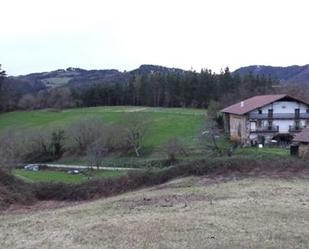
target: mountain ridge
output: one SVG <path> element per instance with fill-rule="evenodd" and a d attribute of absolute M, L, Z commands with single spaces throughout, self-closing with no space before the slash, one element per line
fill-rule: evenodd
<path fill-rule="evenodd" d="M 141 75 L 158 72 L 159 73 L 174 73 L 181 74 L 187 71 L 186 70 L 155 65 L 148 64 L 144 64 L 137 68 L 129 71 L 120 71 L 116 69 L 96 69 L 86 70 L 86 69 L 70 67 L 66 69 L 58 69 L 50 72 L 32 73 L 24 75 L 14 76 L 10 76 L 9 78 L 35 86 L 41 86 L 38 88 L 51 88 L 64 86 L 75 87 L 86 87 L 97 84 L 115 84 L 121 82 L 128 83 L 132 76 L 137 75 Z M 252 65 L 250 66 L 240 67 L 231 73 L 243 76 L 249 74 L 270 76 L 274 79 L 278 80 L 282 85 L 295 86 L 309 86 L 309 64 L 301 66 L 295 65 L 285 67 L 281 66 Z"/>
<path fill-rule="evenodd" d="M 254 65 L 243 67 L 237 69 L 232 73 L 236 74 L 243 75 L 250 73 L 254 74 L 255 75 L 269 75 L 273 78 L 279 80 L 281 84 L 286 85 L 292 85 L 309 86 L 309 64 L 308 64 L 301 66 L 297 65 L 287 66 L 288 67 L 276 66 Z"/>
<path fill-rule="evenodd" d="M 137 68 L 130 71 L 124 71 L 122 72 L 116 69 L 99 69 L 89 70 L 78 68 L 70 67 L 66 69 L 58 69 L 50 72 L 32 73 L 24 75 L 15 76 L 11 76 L 11 78 L 21 81 L 35 83 L 40 84 L 44 84 L 46 88 L 50 88 L 62 86 L 66 85 L 71 86 L 83 86 L 83 87 L 95 84 L 113 84 L 119 82 L 128 82 L 131 76 L 139 74 L 145 74 L 157 72 L 162 73 L 174 72 L 180 74 L 186 71 L 178 68 L 172 68 L 156 65 L 144 64 Z"/>

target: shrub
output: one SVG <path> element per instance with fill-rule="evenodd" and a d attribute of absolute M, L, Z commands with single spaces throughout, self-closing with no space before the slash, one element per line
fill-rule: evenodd
<path fill-rule="evenodd" d="M 3 170 L 4 169 L 0 169 L 0 211 L 5 209 L 7 208 L 12 204 L 21 204 L 26 205 L 34 203 L 36 199 L 34 194 L 34 190 L 32 185 L 24 182 L 18 179 L 12 175 L 8 172 Z"/>
<path fill-rule="evenodd" d="M 223 158 L 208 160 L 200 160 L 188 163 L 184 163 L 159 170 L 142 170 L 129 172 L 127 175 L 115 178 L 94 180 L 77 185 L 72 185 L 57 183 L 41 183 L 36 185 L 35 192 L 38 199 L 49 200 L 49 199 L 60 200 L 85 200 L 114 195 L 144 187 L 151 186 L 164 183 L 177 177 L 196 176 L 207 175 L 210 177 L 223 174 L 227 176 L 231 176 L 238 175 L 242 177 L 257 172 L 262 172 L 271 176 L 275 176 L 279 172 L 279 176 L 283 176 L 280 172 L 302 172 L 303 169 L 309 169 L 309 165 L 305 161 L 285 160 L 254 160 L 247 158 L 235 158 Z"/>

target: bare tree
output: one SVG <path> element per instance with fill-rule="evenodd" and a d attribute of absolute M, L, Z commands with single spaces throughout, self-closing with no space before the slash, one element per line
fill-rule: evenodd
<path fill-rule="evenodd" d="M 143 146 L 144 139 L 146 134 L 149 129 L 149 125 L 150 125 L 148 120 L 144 115 L 136 113 L 126 113 L 124 119 L 124 124 L 126 133 L 125 135 L 125 139 L 128 144 L 134 151 L 137 157 L 141 156 L 140 155 L 140 151 Z"/>
<path fill-rule="evenodd" d="M 23 159 L 23 154 L 25 150 L 27 142 L 22 134 L 13 129 L 9 129 L 1 133 L 0 140 L 0 160 L 2 167 L 10 168 L 15 167 L 16 167 L 17 164 L 22 163 Z"/>
<path fill-rule="evenodd" d="M 35 98 L 34 96 L 30 94 L 27 94 L 23 96 L 18 102 L 18 108 L 21 109 L 28 110 L 35 109 L 37 103 Z"/>
<path fill-rule="evenodd" d="M 57 88 L 49 90 L 47 97 L 48 97 L 46 103 L 48 107 L 56 108 L 59 109 L 68 108 L 76 106 L 72 93 L 70 89 L 66 87 L 61 87 L 63 88 Z"/>
<path fill-rule="evenodd" d="M 93 166 L 97 167 L 98 170 L 100 166 L 101 166 L 105 155 L 106 155 L 107 151 L 103 144 L 102 146 L 102 141 L 98 140 L 94 142 L 89 146 L 88 147 L 87 152 L 87 156 L 89 164 L 92 169 Z"/>
<path fill-rule="evenodd" d="M 69 136 L 72 142 L 72 146 L 76 148 L 78 153 L 81 154 L 85 153 L 87 149 L 87 147 L 95 141 L 101 136 L 104 131 L 104 125 L 102 121 L 98 119 L 94 118 L 89 118 L 91 119 L 83 119 L 76 122 L 71 125 L 68 130 Z"/>
<path fill-rule="evenodd" d="M 164 144 L 162 148 L 164 153 L 167 155 L 168 160 L 172 163 L 176 161 L 177 160 L 177 156 L 188 156 L 188 154 L 184 144 L 177 138 L 173 138 L 169 140 L 168 141 L 166 144 Z"/>
<path fill-rule="evenodd" d="M 227 140 L 225 136 L 221 133 L 217 126 L 216 127 L 215 121 L 207 119 L 206 124 L 204 128 L 199 137 L 200 144 L 205 151 L 205 152 L 210 154 L 212 156 L 222 156 L 226 155 L 231 156 L 233 152 L 234 152 L 238 145 L 236 143 L 232 144 Z"/>

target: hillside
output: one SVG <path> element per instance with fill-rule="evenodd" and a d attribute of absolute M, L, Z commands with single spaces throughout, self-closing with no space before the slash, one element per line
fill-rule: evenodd
<path fill-rule="evenodd" d="M 7 209 L 11 204 L 28 205 L 34 203 L 35 199 L 35 197 L 32 191 L 32 189 L 28 184 L 17 178 L 12 176 L 13 175 L 8 174 L 0 168 L 0 212 L 3 210 Z"/>
<path fill-rule="evenodd" d="M 185 71 L 178 69 L 165 67 L 161 66 L 151 65 L 141 65 L 140 67 L 131 71 L 125 72 L 127 71 L 122 72 L 115 69 L 101 70 L 88 70 L 77 68 L 73 68 L 61 69 L 49 72 L 35 73 L 13 77 L 12 78 L 39 85 L 43 84 L 46 88 L 50 88 L 62 86 L 83 87 L 90 86 L 94 84 L 108 84 L 123 83 L 127 83 L 133 75 L 139 74 L 141 75 L 156 72 L 164 73 L 165 72 L 172 72 L 181 73 Z"/>
<path fill-rule="evenodd" d="M 50 130 L 61 128 L 65 130 L 66 137 L 64 142 L 67 149 L 72 148 L 72 140 L 70 136 L 70 127 L 80 121 L 91 120 L 102 121 L 102 123 L 111 127 L 121 127 L 125 129 L 128 116 L 136 115 L 134 117 L 145 120 L 146 128 L 146 132 L 142 142 L 141 157 L 137 157 L 129 151 L 125 150 L 120 150 L 114 153 L 108 153 L 103 160 L 105 166 L 114 167 L 143 167 L 147 165 L 160 164 L 164 164 L 167 157 L 162 148 L 167 142 L 173 139 L 178 139 L 185 146 L 187 151 L 198 152 L 198 139 L 200 132 L 205 125 L 206 115 L 206 110 L 200 109 L 166 108 L 135 107 L 125 106 L 119 106 L 117 107 L 101 107 L 81 108 L 67 109 L 60 111 L 56 111 L 47 109 L 43 110 L 26 112 L 13 112 L 0 114 L 0 136 L 6 137 L 9 136 L 13 143 L 18 140 L 12 138 L 12 132 L 22 139 L 23 135 L 19 136 L 18 134 L 30 134 L 43 132 L 48 135 Z M 61 164 L 72 164 L 89 165 L 89 160 L 83 155 L 79 155 L 72 153 L 66 153 L 57 162 Z M 42 161 L 42 159 L 33 158 L 26 161 L 30 163 Z M 118 138 L 123 142 L 127 138 Z M 25 151 L 22 147 L 20 150 Z"/>
<path fill-rule="evenodd" d="M 91 70 L 87 70 L 79 68 L 71 68 L 63 69 L 47 72 L 35 73 L 24 75 L 8 77 L 15 83 L 13 84 L 21 93 L 34 92 L 43 89 L 63 86 L 76 87 L 80 88 L 83 87 L 87 87 L 99 84 L 107 85 L 111 84 L 113 85 L 117 83 L 120 84 L 128 83 L 134 75 L 147 75 L 155 72 L 162 73 L 172 73 L 181 74 L 187 72 L 181 69 L 165 67 L 157 65 L 142 65 L 138 68 L 130 71 L 121 71 L 114 69 Z M 267 76 L 269 75 L 273 78 L 279 80 L 282 84 L 289 85 L 300 85 L 309 86 L 309 65 L 299 66 L 278 67 L 259 65 L 252 65 L 239 68 L 233 72 L 243 76 L 252 73 L 255 75 L 263 75 Z"/>
<path fill-rule="evenodd" d="M 308 207 L 308 181 L 299 179 L 291 180 L 262 178 L 249 178 L 236 181 L 215 181 L 205 177 L 190 177 L 172 181 L 162 185 L 105 199 L 74 206 L 53 210 L 38 211 L 24 210 L 22 214 L 13 214 L 6 216 L 0 216 L 0 233 L 1 247 L 18 249 L 37 248 L 77 248 L 81 249 L 96 248 L 226 248 L 309 248 L 309 242 L 307 232 L 309 228 Z M 53 207 L 54 202 L 44 202 L 32 210 L 48 206 Z"/>
<path fill-rule="evenodd" d="M 283 84 L 290 85 L 300 85 L 309 86 L 309 65 L 300 66 L 294 65 L 295 66 L 282 67 L 278 67 L 259 65 L 254 65 L 252 66 L 242 67 L 234 71 L 234 73 L 237 73 L 241 75 L 245 75 L 251 72 L 256 75 L 263 75 L 267 76 L 269 75 L 274 78 L 278 80 Z"/>
<path fill-rule="evenodd" d="M 54 111 L 49 109 L 36 111 L 24 112 L 13 112 L 0 114 L 0 133 L 7 129 L 12 128 L 21 131 L 25 131 L 32 128 L 61 127 L 65 128 L 73 122 L 82 119 L 88 119 L 95 118 L 102 119 L 104 122 L 114 124 L 120 124 L 124 122 L 124 114 L 129 113 L 137 113 L 150 121 L 150 125 L 145 142 L 147 146 L 157 146 L 165 142 L 170 138 L 178 137 L 189 143 L 192 143 L 197 134 L 202 127 L 205 120 L 206 110 L 201 109 L 165 108 L 137 107 L 123 106 L 119 106 L 117 107 L 100 107 L 80 108 L 68 109 L 60 111 Z"/>

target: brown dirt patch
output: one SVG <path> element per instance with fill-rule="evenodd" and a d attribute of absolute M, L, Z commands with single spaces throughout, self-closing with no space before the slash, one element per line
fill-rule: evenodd
<path fill-rule="evenodd" d="M 85 203 L 85 201 L 81 202 L 58 201 L 39 201 L 32 205 L 13 204 L 7 209 L 1 212 L 0 211 L 0 215 L 15 214 L 23 214 L 36 212 L 40 211 L 57 209 L 71 206 L 75 206 L 80 204 Z"/>

